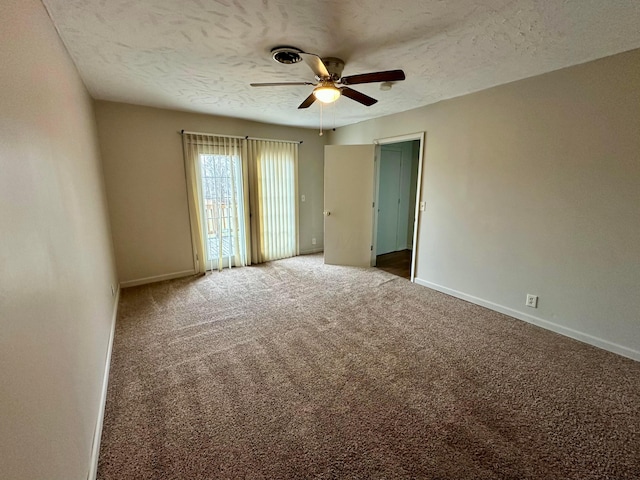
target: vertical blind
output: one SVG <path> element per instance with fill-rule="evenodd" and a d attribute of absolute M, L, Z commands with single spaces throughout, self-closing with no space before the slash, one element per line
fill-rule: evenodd
<path fill-rule="evenodd" d="M 247 148 L 249 163 L 249 187 L 251 207 L 252 257 L 256 263 L 299 255 L 298 220 L 298 189 L 297 180 L 298 144 L 248 139 Z"/>
<path fill-rule="evenodd" d="M 299 255 L 298 222 L 298 188 L 297 181 L 298 147 L 296 143 L 183 133 L 184 156 L 189 198 L 189 205 L 193 244 L 197 267 L 200 272 L 215 268 L 220 270 L 225 266 L 241 266 Z"/>

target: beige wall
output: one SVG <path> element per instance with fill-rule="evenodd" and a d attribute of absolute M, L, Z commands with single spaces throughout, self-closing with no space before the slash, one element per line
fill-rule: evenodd
<path fill-rule="evenodd" d="M 429 106 L 343 128 L 329 136 L 332 144 L 356 144 L 419 131 L 427 131 L 421 195 L 427 207 L 420 217 L 417 275 L 420 282 L 640 360 L 640 159 L 640 49 Z M 539 295 L 539 309 L 524 307 L 526 293 Z"/>
<path fill-rule="evenodd" d="M 97 101 L 96 114 L 105 174 L 119 278 L 125 285 L 146 279 L 156 280 L 191 271 L 193 267 L 186 189 L 180 130 L 290 140 L 303 140 L 299 153 L 299 194 L 305 195 L 306 201 L 300 204 L 300 253 L 322 250 L 323 234 L 323 159 L 324 137 L 319 137 L 317 130 L 285 127 L 241 120 L 108 102 Z M 311 242 L 314 237 L 318 240 L 315 246 Z"/>
<path fill-rule="evenodd" d="M 4 479 L 85 480 L 89 471 L 93 437 L 99 413 L 107 350 L 115 306 L 110 287 L 116 280 L 92 103 L 52 25 L 44 8 L 39 0 L 3 0 L 0 6 L 0 212 L 0 476 Z"/>

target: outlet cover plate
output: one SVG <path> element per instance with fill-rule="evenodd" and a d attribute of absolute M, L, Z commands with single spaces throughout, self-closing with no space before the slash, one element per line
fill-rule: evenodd
<path fill-rule="evenodd" d="M 538 297 L 535 295 L 527 294 L 526 301 L 525 305 L 532 308 L 537 308 Z"/>

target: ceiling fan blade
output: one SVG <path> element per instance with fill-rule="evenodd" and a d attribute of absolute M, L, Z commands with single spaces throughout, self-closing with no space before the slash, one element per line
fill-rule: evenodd
<path fill-rule="evenodd" d="M 344 77 L 339 80 L 344 85 L 351 85 L 378 82 L 389 82 L 406 80 L 405 73 L 401 70 L 389 70 L 391 71 L 374 72 Z"/>
<path fill-rule="evenodd" d="M 308 53 L 299 53 L 299 54 L 311 69 L 318 78 L 330 77 L 330 74 L 327 69 L 321 58 L 317 55 Z"/>
<path fill-rule="evenodd" d="M 362 93 L 352 89 L 348 87 L 343 87 L 340 89 L 343 95 L 366 106 L 370 106 L 377 103 L 377 100 Z"/>
<path fill-rule="evenodd" d="M 316 85 L 316 84 L 309 82 L 275 82 L 273 83 L 251 83 L 250 86 L 255 87 L 260 87 L 281 86 L 291 86 L 312 85 Z"/>
<path fill-rule="evenodd" d="M 310 107 L 314 102 L 315 102 L 316 98 L 312 93 L 302 102 L 298 108 L 298 109 L 302 109 Z"/>

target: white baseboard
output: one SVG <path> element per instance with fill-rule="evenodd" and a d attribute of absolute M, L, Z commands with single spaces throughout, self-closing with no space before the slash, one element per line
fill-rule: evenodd
<path fill-rule="evenodd" d="M 549 321 L 529 314 L 476 297 L 471 295 L 420 279 L 416 277 L 415 283 L 467 301 L 507 315 L 574 339 L 591 345 L 620 355 L 640 362 L 640 351 L 635 350 L 570 328 Z"/>
<path fill-rule="evenodd" d="M 97 475 L 101 439 L 106 402 L 111 358 L 112 351 L 115 332 L 115 328 L 119 302 L 120 292 L 120 287 L 116 292 L 110 330 L 110 334 L 108 344 L 105 361 L 101 395 L 98 416 L 96 423 L 91 453 L 90 465 L 87 480 L 95 480 Z"/>
<path fill-rule="evenodd" d="M 300 251 L 300 255 L 304 255 L 311 254 L 320 253 L 324 251 L 323 247 L 317 247 L 319 248 L 315 248 L 306 250 L 302 250 Z"/>
<path fill-rule="evenodd" d="M 196 274 L 196 270 L 187 270 L 183 271 L 177 272 L 172 273 L 132 280 L 120 282 L 120 287 L 124 288 L 142 285 L 156 282 L 180 278 Z"/>

